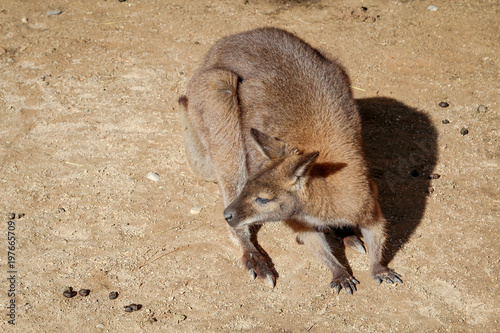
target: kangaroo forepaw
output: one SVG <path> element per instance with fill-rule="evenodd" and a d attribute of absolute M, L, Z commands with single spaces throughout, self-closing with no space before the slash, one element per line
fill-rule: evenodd
<path fill-rule="evenodd" d="M 351 276 L 346 273 L 346 274 L 336 277 L 334 277 L 330 285 L 330 288 L 334 289 L 334 287 L 336 292 L 338 295 L 342 288 L 346 290 L 351 296 L 356 290 L 357 292 L 356 286 L 360 282 Z"/>
<path fill-rule="evenodd" d="M 387 283 L 391 284 L 398 283 L 402 284 L 403 282 L 401 278 L 402 276 L 394 271 L 395 270 L 385 267 L 382 271 L 372 274 L 372 278 L 374 279 L 380 284 L 384 281 Z"/>
<path fill-rule="evenodd" d="M 242 258 L 243 265 L 249 272 L 252 279 L 258 278 L 271 288 L 274 288 L 276 281 L 276 275 L 273 271 L 267 259 L 261 253 L 257 252 L 250 252 L 244 254 Z"/>

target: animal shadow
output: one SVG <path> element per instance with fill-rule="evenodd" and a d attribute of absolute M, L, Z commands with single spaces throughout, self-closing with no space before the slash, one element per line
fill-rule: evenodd
<path fill-rule="evenodd" d="M 386 265 L 391 261 L 400 248 L 407 242 L 419 224 L 425 211 L 430 185 L 430 177 L 435 167 L 437 160 L 437 132 L 428 116 L 422 112 L 394 99 L 383 97 L 357 99 L 362 119 L 362 130 L 363 142 L 366 158 L 368 162 L 372 179 L 377 183 L 382 211 L 388 222 L 387 228 L 388 234 L 384 256 Z"/>

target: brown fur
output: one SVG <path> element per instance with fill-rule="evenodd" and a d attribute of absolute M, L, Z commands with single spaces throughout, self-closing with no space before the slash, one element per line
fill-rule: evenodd
<path fill-rule="evenodd" d="M 380 281 L 401 282 L 399 275 L 382 264 L 382 253 L 385 236 L 384 228 L 386 224 L 378 204 L 376 186 L 368 177 L 368 169 L 362 151 L 360 115 L 351 93 L 349 79 L 343 68 L 334 60 L 328 59 L 300 39 L 285 31 L 272 28 L 263 28 L 223 38 L 212 47 L 188 85 L 187 94 L 179 99 L 187 158 L 193 173 L 204 179 L 217 181 L 221 188 L 225 206 L 224 216 L 228 223 L 232 234 L 243 250 L 243 263 L 253 276 L 261 278 L 274 287 L 276 275 L 265 253 L 256 242 L 257 225 L 273 221 L 284 221 L 299 234 L 298 239 L 309 247 L 331 270 L 334 276 L 331 285 L 339 292 L 342 287 L 352 294 L 357 282 L 332 254 L 324 232 L 331 227 L 360 228 L 368 249 L 372 277 Z M 344 240 L 347 245 L 352 243 L 352 238 Z"/>

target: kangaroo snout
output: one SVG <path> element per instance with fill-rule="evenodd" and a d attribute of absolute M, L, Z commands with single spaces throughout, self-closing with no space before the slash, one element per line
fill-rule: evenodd
<path fill-rule="evenodd" d="M 231 225 L 231 221 L 232 222 L 235 215 L 233 211 L 228 209 L 225 209 L 223 213 L 225 219 L 227 223 Z"/>

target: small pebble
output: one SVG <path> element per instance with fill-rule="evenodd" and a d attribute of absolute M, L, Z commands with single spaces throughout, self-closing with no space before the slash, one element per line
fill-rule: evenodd
<path fill-rule="evenodd" d="M 13 219 L 15 219 L 16 215 L 15 213 L 9 213 L 8 216 L 8 218 L 12 220 Z"/>
<path fill-rule="evenodd" d="M 96 327 L 97 328 L 101 329 L 105 327 L 104 326 L 103 324 L 97 324 Z"/>
<path fill-rule="evenodd" d="M 61 207 L 57 209 L 57 213 L 64 213 L 66 210 L 63 208 Z"/>
<path fill-rule="evenodd" d="M 66 298 L 71 298 L 77 295 L 77 292 L 72 289 L 72 287 L 70 287 L 64 291 L 63 294 Z"/>
<path fill-rule="evenodd" d="M 484 105 L 479 105 L 477 109 L 477 113 L 486 113 L 488 111 L 488 107 Z"/>
<path fill-rule="evenodd" d="M 18 214 L 17 218 L 20 219 L 24 217 L 26 215 L 23 213 L 19 214 Z"/>
<path fill-rule="evenodd" d="M 124 310 L 127 312 L 133 312 L 133 310 L 131 306 L 124 306 Z"/>
<path fill-rule="evenodd" d="M 462 128 L 460 131 L 460 133 L 464 136 L 468 134 L 469 132 L 467 128 Z"/>
<path fill-rule="evenodd" d="M 202 207 L 193 207 L 192 209 L 191 207 L 190 213 L 194 215 L 196 215 L 200 213 L 202 209 Z"/>
<path fill-rule="evenodd" d="M 126 2 L 128 0 L 117 0 L 120 2 Z"/>
<path fill-rule="evenodd" d="M 60 14 L 64 12 L 60 10 L 52 10 L 47 12 L 47 16 L 59 15 Z"/>
<path fill-rule="evenodd" d="M 21 22 L 25 24 L 29 23 L 28 22 L 28 19 L 26 17 L 22 17 L 24 18 L 21 18 Z"/>
<path fill-rule="evenodd" d="M 109 299 L 111 299 L 112 300 L 117 298 L 119 294 L 118 292 L 114 291 L 113 291 L 109 293 Z"/>
<path fill-rule="evenodd" d="M 441 123 L 445 124 L 449 124 L 451 122 L 447 119 L 445 119 L 441 121 L 443 122 Z"/>
<path fill-rule="evenodd" d="M 80 289 L 78 293 L 80 294 L 78 295 L 84 296 L 88 296 L 90 294 L 90 290 L 88 289 Z"/>
<path fill-rule="evenodd" d="M 446 102 L 441 102 L 440 101 L 439 106 L 443 108 L 446 108 L 450 105 Z"/>
<path fill-rule="evenodd" d="M 419 176 L 419 172 L 416 170 L 412 170 L 410 174 L 412 177 L 417 177 Z"/>
<path fill-rule="evenodd" d="M 146 175 L 146 179 L 147 178 L 153 181 L 158 182 L 160 180 L 160 176 L 156 173 L 154 172 L 150 172 Z"/>
<path fill-rule="evenodd" d="M 441 175 L 434 173 L 430 175 L 429 178 L 430 179 L 438 179 L 442 176 Z"/>
<path fill-rule="evenodd" d="M 439 8 L 433 5 L 431 5 L 427 7 L 428 11 L 432 11 L 431 12 L 439 10 L 437 9 Z"/>

